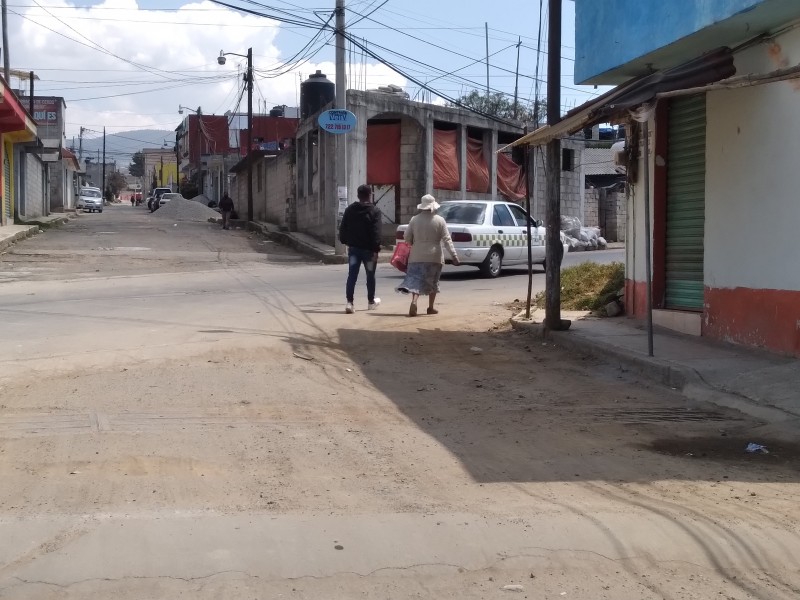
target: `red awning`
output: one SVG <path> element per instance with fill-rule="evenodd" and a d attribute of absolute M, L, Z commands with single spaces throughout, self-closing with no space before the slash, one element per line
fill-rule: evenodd
<path fill-rule="evenodd" d="M 36 136 L 37 130 L 34 121 L 13 92 L 4 81 L 1 88 L 2 97 L 0 97 L 0 133 L 6 133 L 21 132 L 23 138 L 32 139 Z"/>

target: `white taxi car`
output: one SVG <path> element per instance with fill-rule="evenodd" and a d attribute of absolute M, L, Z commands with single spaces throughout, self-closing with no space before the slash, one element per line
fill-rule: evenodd
<path fill-rule="evenodd" d="M 437 213 L 445 219 L 461 264 L 479 267 L 484 275 L 491 278 L 499 276 L 503 266 L 528 265 L 527 240 L 527 222 L 529 217 L 523 208 L 515 203 L 499 201 L 460 200 L 442 202 Z M 532 254 L 532 263 L 545 265 L 545 229 L 540 221 L 531 218 Z M 402 241 L 408 225 L 402 225 L 397 228 L 396 239 Z M 565 254 L 569 251 L 562 232 L 561 238 Z"/>

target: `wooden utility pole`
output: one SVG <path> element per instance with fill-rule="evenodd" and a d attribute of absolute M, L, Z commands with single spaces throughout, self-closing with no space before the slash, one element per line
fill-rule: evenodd
<path fill-rule="evenodd" d="M 570 322 L 561 319 L 560 271 L 563 254 L 563 247 L 561 241 L 561 221 L 560 198 L 561 170 L 561 144 L 558 138 L 547 144 L 547 160 L 546 187 L 547 191 L 546 218 L 546 305 L 545 328 L 549 330 L 561 330 L 569 328 Z M 548 55 L 547 97 L 548 125 L 554 127 L 561 119 L 561 59 L 560 55 L 562 18 L 562 0 L 549 0 Z"/>
<path fill-rule="evenodd" d="M 532 246 L 531 200 L 530 189 L 530 175 L 536 171 L 531 168 L 530 152 L 529 151 L 530 146 L 526 144 L 524 147 L 524 154 L 525 196 L 527 216 L 527 242 L 528 264 L 528 282 L 526 302 L 526 319 L 531 319 L 531 310 L 533 279 Z M 527 135 L 528 129 L 527 124 L 524 129 L 524 134 Z"/>

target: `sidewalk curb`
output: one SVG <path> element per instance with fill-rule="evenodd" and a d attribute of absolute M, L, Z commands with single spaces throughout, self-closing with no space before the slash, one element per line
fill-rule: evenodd
<path fill-rule="evenodd" d="M 675 364 L 670 361 L 649 357 L 566 331 L 546 331 L 541 323 L 536 323 L 520 320 L 517 314 L 510 318 L 512 329 L 529 332 L 551 342 L 558 347 L 580 355 L 591 357 L 610 364 L 616 364 L 621 370 L 630 372 L 678 391 L 689 400 L 700 402 L 707 402 L 736 410 L 769 423 L 777 423 L 797 420 L 797 416 L 780 408 L 760 403 L 754 399 L 725 390 L 707 382 L 693 369 Z"/>
<path fill-rule="evenodd" d="M 307 255 L 317 259 L 325 264 L 346 264 L 348 261 L 347 256 L 339 255 L 334 254 L 332 249 L 330 252 L 324 251 L 293 236 L 290 232 L 282 231 L 276 226 L 267 224 L 252 222 L 246 222 L 242 221 L 242 225 L 246 227 L 247 230 L 260 232 L 268 238 L 273 241 L 294 249 Z"/>
<path fill-rule="evenodd" d="M 17 242 L 37 234 L 40 228 L 39 225 L 28 225 L 27 229 L 19 231 L 7 238 L 0 240 L 0 252 L 2 252 Z"/>

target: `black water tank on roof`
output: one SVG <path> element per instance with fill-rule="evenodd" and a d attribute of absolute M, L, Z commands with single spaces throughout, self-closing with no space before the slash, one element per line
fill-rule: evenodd
<path fill-rule="evenodd" d="M 300 98 L 301 110 L 301 117 L 306 118 L 318 112 L 326 105 L 335 100 L 335 84 L 329 80 L 319 69 L 315 74 L 310 75 L 308 79 L 301 83 L 301 94 Z"/>
<path fill-rule="evenodd" d="M 284 115 L 284 106 L 274 106 L 270 111 L 269 116 L 272 117 L 283 117 Z"/>

